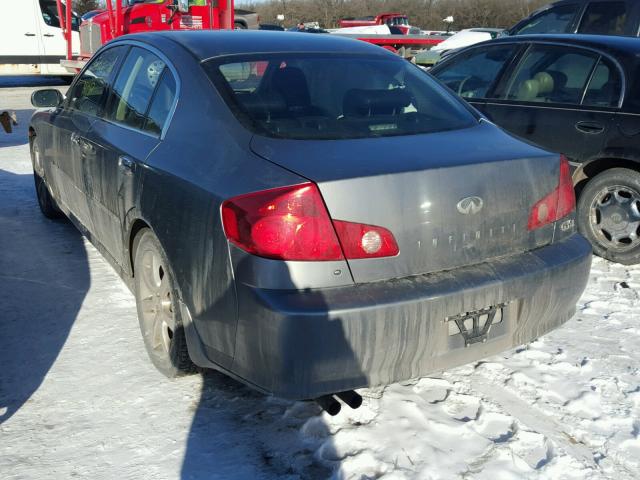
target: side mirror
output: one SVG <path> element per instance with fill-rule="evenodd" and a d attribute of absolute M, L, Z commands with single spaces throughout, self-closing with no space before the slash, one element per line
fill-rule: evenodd
<path fill-rule="evenodd" d="M 177 0 L 178 10 L 182 13 L 189 13 L 189 0 Z"/>
<path fill-rule="evenodd" d="M 55 89 L 41 89 L 43 90 L 38 90 L 32 93 L 31 98 L 31 102 L 34 107 L 39 108 L 47 108 L 56 107 L 62 104 L 64 97 L 61 92 Z"/>

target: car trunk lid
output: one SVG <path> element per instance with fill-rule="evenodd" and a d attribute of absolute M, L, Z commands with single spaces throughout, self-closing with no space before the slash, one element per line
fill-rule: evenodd
<path fill-rule="evenodd" d="M 355 282 L 369 282 L 451 269 L 529 250 L 552 243 L 554 224 L 532 231 L 527 228 L 528 217 L 533 205 L 558 185 L 559 157 L 518 141 L 487 122 L 482 121 L 476 126 L 462 130 L 411 136 L 329 141 L 285 140 L 254 136 L 251 149 L 260 156 L 317 183 L 332 219 L 380 226 L 391 230 L 401 251 L 396 257 L 348 260 Z"/>

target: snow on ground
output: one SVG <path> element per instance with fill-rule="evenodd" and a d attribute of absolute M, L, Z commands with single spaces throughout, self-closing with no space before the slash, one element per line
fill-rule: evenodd
<path fill-rule="evenodd" d="M 640 479 L 640 267 L 626 267 L 595 259 L 591 279 L 575 317 L 563 327 L 529 345 L 486 360 L 424 378 L 381 388 L 361 390 L 365 405 L 354 412 L 346 408 L 336 417 L 328 417 L 314 403 L 294 403 L 263 396 L 215 372 L 170 381 L 158 374 L 147 359 L 138 328 L 133 296 L 92 246 L 66 221 L 48 221 L 39 214 L 34 194 L 25 131 L 30 88 L 0 89 L 0 108 L 18 108 L 22 125 L 15 135 L 0 134 L 0 454 L 0 479 L 80 478 L 101 479 L 374 479 L 561 479 Z"/>

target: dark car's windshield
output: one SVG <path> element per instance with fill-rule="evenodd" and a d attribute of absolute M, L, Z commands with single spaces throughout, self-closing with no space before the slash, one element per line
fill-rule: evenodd
<path fill-rule="evenodd" d="M 205 68 L 238 119 L 256 133 L 282 138 L 301 139 L 337 139 L 378 137 L 416 134 L 464 128 L 472 125 L 477 120 L 460 102 L 442 88 L 430 76 L 404 60 L 383 56 L 341 55 L 333 54 L 257 54 L 239 57 L 235 56 L 206 62 Z"/>

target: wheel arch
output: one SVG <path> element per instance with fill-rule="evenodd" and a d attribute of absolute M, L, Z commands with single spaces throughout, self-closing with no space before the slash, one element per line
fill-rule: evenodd
<path fill-rule="evenodd" d="M 129 264 L 127 267 L 128 273 L 132 279 L 135 275 L 135 269 L 134 265 L 135 249 L 134 243 L 137 236 L 141 230 L 146 229 L 153 231 L 149 223 L 141 218 L 134 218 L 131 222 L 128 231 L 127 241 L 125 244 L 127 251 L 125 256 Z"/>
<path fill-rule="evenodd" d="M 605 171 L 615 168 L 626 168 L 640 172 L 640 159 L 635 159 L 612 157 L 604 157 L 589 161 L 579 166 L 573 174 L 574 186 L 578 198 L 586 185 L 592 178 Z"/>

